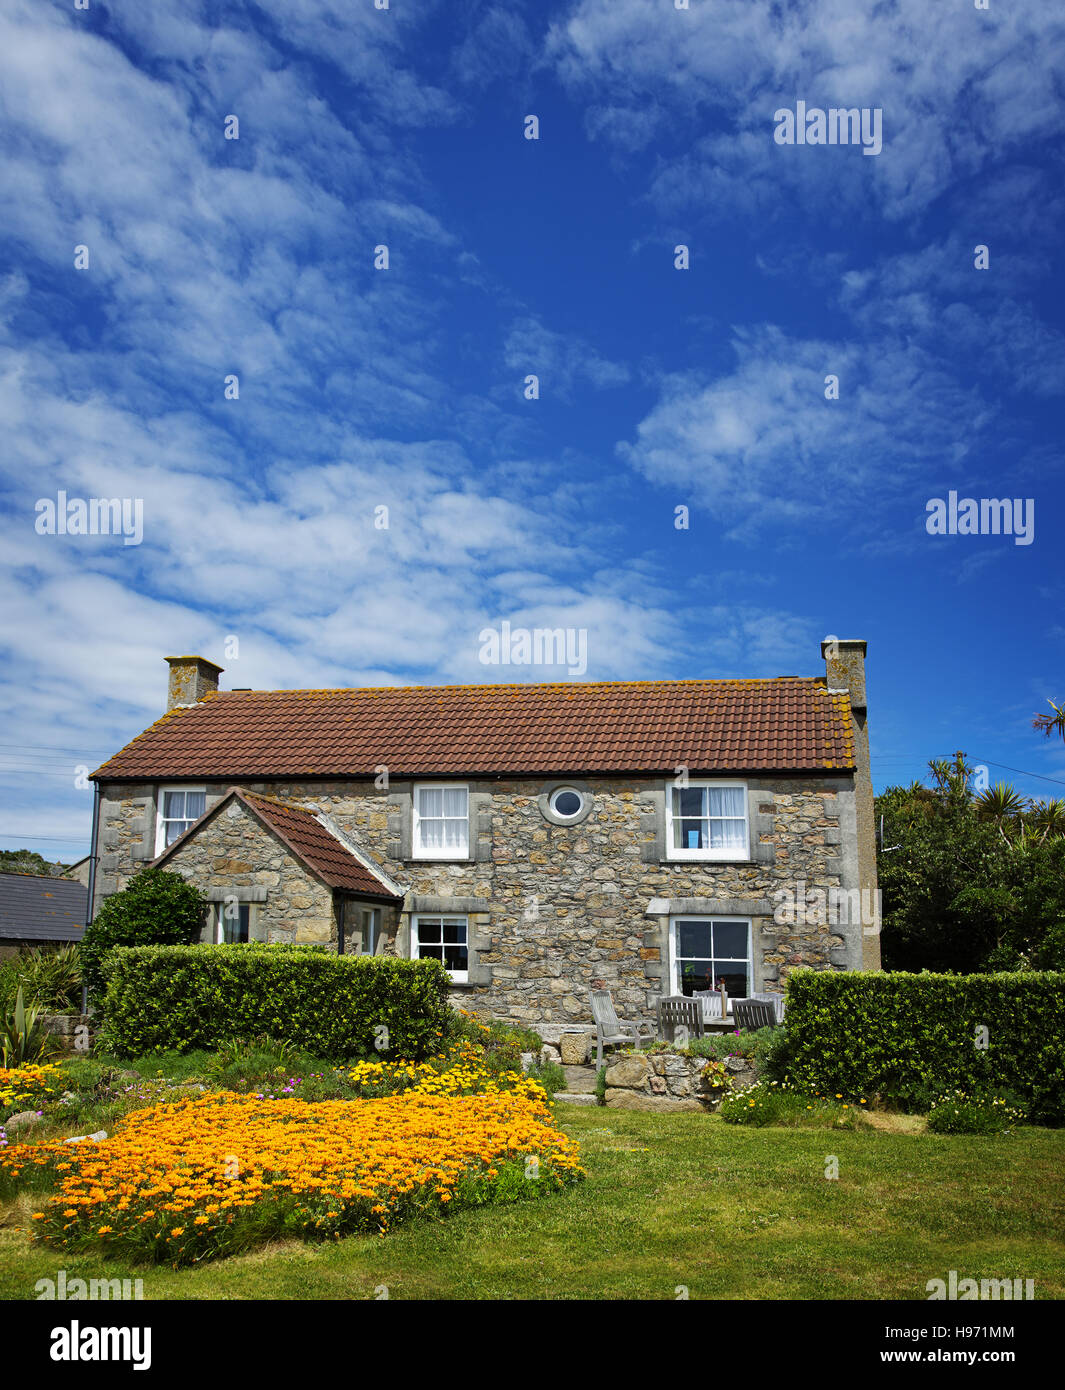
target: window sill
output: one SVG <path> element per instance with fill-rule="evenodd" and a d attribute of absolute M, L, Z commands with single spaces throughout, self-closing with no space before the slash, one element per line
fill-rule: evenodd
<path fill-rule="evenodd" d="M 755 864 L 759 862 L 749 856 L 732 858 L 686 857 L 681 858 L 667 857 L 657 861 L 662 866 L 677 867 L 687 865 L 716 866 L 731 867 Z"/>
<path fill-rule="evenodd" d="M 477 862 L 470 855 L 459 857 L 422 857 L 405 859 L 401 861 L 405 866 L 414 867 L 437 864 L 437 865 L 460 864 L 473 864 Z"/>

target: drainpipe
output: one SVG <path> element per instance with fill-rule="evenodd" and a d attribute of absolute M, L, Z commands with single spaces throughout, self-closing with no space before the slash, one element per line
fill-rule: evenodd
<path fill-rule="evenodd" d="M 97 860 L 98 825 L 100 791 L 99 782 L 94 782 L 93 816 L 91 837 L 89 878 L 88 883 L 85 928 L 89 926 L 93 918 L 95 883 Z M 88 988 L 83 982 L 81 1009 L 83 1016 L 88 1010 Z"/>
<path fill-rule="evenodd" d="M 337 901 L 338 945 L 338 955 L 344 954 L 345 910 L 346 900 L 343 894 L 337 894 Z"/>

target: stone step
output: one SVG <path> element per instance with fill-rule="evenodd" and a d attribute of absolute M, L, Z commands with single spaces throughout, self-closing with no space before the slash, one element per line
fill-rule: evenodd
<path fill-rule="evenodd" d="M 597 1096 L 593 1093 L 556 1092 L 554 1096 L 554 1101 L 570 1104 L 588 1106 L 593 1106 L 597 1104 Z"/>
<path fill-rule="evenodd" d="M 594 1093 L 596 1089 L 596 1071 L 594 1067 L 571 1065 L 562 1066 L 566 1079 L 568 1093 Z"/>

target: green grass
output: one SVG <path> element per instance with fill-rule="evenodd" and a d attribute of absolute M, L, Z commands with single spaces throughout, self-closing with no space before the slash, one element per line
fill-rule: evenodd
<path fill-rule="evenodd" d="M 1065 1130 L 1022 1128 L 1010 1137 L 948 1136 L 881 1130 L 746 1129 L 700 1113 L 664 1116 L 560 1105 L 556 1111 L 563 1128 L 582 1143 L 588 1180 L 549 1199 L 462 1212 L 434 1224 L 411 1223 L 384 1237 L 357 1237 L 318 1247 L 292 1242 L 193 1269 L 142 1268 L 81 1256 L 64 1257 L 32 1245 L 24 1232 L 35 1201 L 29 1193 L 0 1207 L 0 1298 L 33 1298 L 35 1281 L 65 1267 L 69 1278 L 142 1278 L 145 1299 L 373 1299 L 380 1285 L 400 1299 L 673 1299 L 680 1284 L 696 1299 L 925 1299 L 927 1281 L 958 1269 L 960 1277 L 1032 1277 L 1038 1298 L 1065 1298 Z M 838 1180 L 824 1177 L 828 1155 L 838 1158 Z"/>

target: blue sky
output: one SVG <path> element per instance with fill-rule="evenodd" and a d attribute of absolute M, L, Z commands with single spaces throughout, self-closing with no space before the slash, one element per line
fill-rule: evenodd
<path fill-rule="evenodd" d="M 958 747 L 1033 797 L 1063 793 L 1065 749 L 1030 728 L 1033 715 L 1065 697 L 1062 521 L 1064 17 L 1051 0 L 887 0 L 792 0 L 529 0 L 292 0 L 273 8 L 236 0 L 7 1 L 0 19 L 5 214 L 0 224 L 0 713 L 0 846 L 71 858 L 87 852 L 92 794 L 75 782 L 163 711 L 168 653 L 199 652 L 226 666 L 223 689 L 567 678 L 559 667 L 487 667 L 478 660 L 483 628 L 552 626 L 587 631 L 588 680 L 821 674 L 823 636 L 866 637 L 874 782 L 908 782 Z M 927 534 L 925 504 L 954 490 L 962 497 L 1034 499 L 1034 537 Z M 883 147 L 778 144 L 775 113 L 797 104 L 882 112 Z M 67 497 L 140 499 L 144 539 L 39 533 L 37 502 Z"/>

